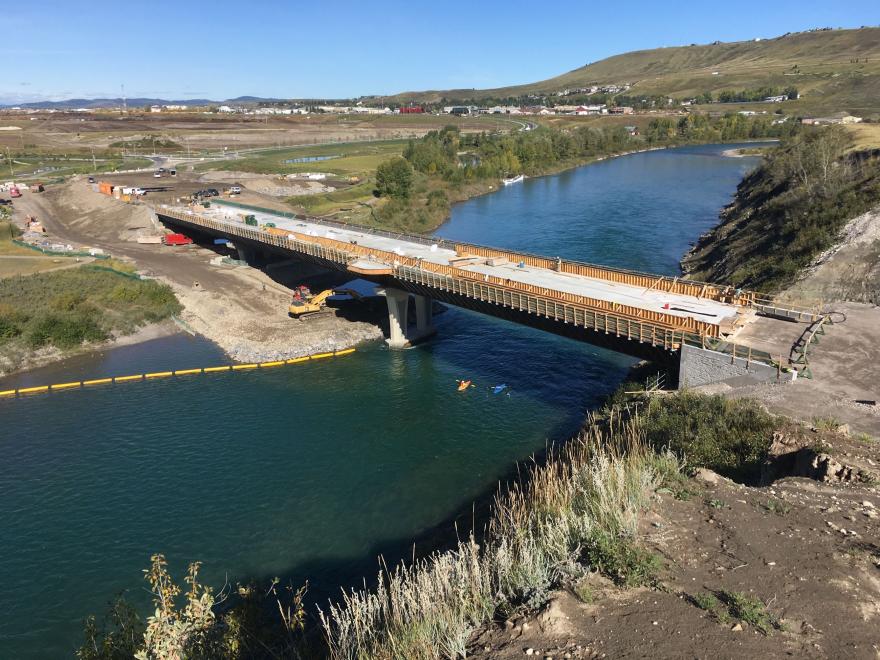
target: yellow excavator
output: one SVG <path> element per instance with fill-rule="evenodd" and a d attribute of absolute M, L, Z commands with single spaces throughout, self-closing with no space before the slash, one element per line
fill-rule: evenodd
<path fill-rule="evenodd" d="M 292 318 L 302 319 L 319 313 L 325 310 L 327 299 L 334 295 L 348 295 L 357 300 L 361 298 L 360 294 L 353 290 L 349 289 L 327 289 L 317 294 L 313 295 L 308 287 L 301 285 L 295 289 L 289 308 L 289 316 Z"/>

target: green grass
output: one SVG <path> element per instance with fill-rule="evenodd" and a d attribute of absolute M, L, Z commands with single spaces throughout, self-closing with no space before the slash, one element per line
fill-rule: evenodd
<path fill-rule="evenodd" d="M 741 592 L 723 591 L 718 595 L 721 602 L 725 605 L 730 616 L 750 625 L 763 634 L 768 636 L 774 630 L 782 630 L 783 626 L 777 617 L 769 612 L 765 603 L 757 598 Z"/>
<path fill-rule="evenodd" d="M 817 416 L 812 418 L 812 424 L 817 430 L 824 431 L 836 431 L 841 425 L 840 420 L 832 416 Z"/>
<path fill-rule="evenodd" d="M 583 580 L 574 585 L 573 592 L 580 601 L 586 604 L 592 604 L 596 598 L 592 588 L 586 580 Z"/>
<path fill-rule="evenodd" d="M 243 158 L 202 164 L 195 167 L 200 170 L 238 171 L 277 175 L 301 172 L 327 172 L 342 176 L 369 176 L 374 172 L 379 163 L 401 154 L 408 141 L 402 140 L 344 143 L 297 147 L 288 149 L 259 151 L 246 154 Z M 331 160 L 303 163 L 286 163 L 287 160 L 316 156 L 333 156 Z"/>
<path fill-rule="evenodd" d="M 783 625 L 777 617 L 768 611 L 766 604 L 757 598 L 741 592 L 721 590 L 715 593 L 705 592 L 689 597 L 690 602 L 699 608 L 711 614 L 719 623 L 727 625 L 733 620 L 738 620 L 751 626 L 765 635 L 769 635 L 775 630 L 784 630 Z"/>
<path fill-rule="evenodd" d="M 26 155 L 13 157 L 13 174 L 9 175 L 9 168 L 5 159 L 0 159 L 0 170 L 6 175 L 16 177 L 26 176 L 33 179 L 51 179 L 78 174 L 89 175 L 110 172 L 116 170 L 139 169 L 148 167 L 152 164 L 151 160 L 139 158 L 124 158 L 118 157 L 98 158 L 94 164 L 90 157 L 81 155 L 71 157 L 51 154 L 47 155 Z M 43 169 L 48 169 L 48 171 L 36 172 Z"/>
<path fill-rule="evenodd" d="M 769 499 L 763 506 L 766 510 L 777 515 L 787 515 L 791 510 L 791 506 L 788 504 L 782 501 L 774 499 Z"/>
<path fill-rule="evenodd" d="M 733 478 L 747 479 L 755 476 L 767 455 L 773 432 L 779 425 L 777 418 L 763 410 L 758 403 L 750 399 L 729 400 L 719 395 L 709 396 L 683 392 L 669 397 L 649 399 L 643 414 L 647 440 L 655 448 L 668 448 L 682 460 L 689 469 L 704 467 Z"/>
<path fill-rule="evenodd" d="M 693 604 L 712 615 L 716 620 L 723 624 L 727 624 L 730 620 L 730 616 L 720 600 L 713 593 L 704 592 L 692 597 Z"/>
<path fill-rule="evenodd" d="M 0 353 L 6 362 L 15 365 L 32 351 L 47 347 L 69 350 L 88 342 L 102 341 L 115 334 L 128 334 L 144 324 L 159 321 L 179 312 L 180 306 L 170 288 L 155 281 L 134 279 L 128 270 L 115 270 L 113 261 L 96 266 L 87 265 L 60 271 L 8 278 L 0 281 Z"/>

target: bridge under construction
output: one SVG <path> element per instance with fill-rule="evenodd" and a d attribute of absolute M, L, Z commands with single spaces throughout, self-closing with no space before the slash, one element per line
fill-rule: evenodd
<path fill-rule="evenodd" d="M 226 238 L 248 262 L 257 251 L 301 259 L 375 282 L 389 304 L 389 346 L 400 349 L 433 333 L 432 299 L 481 312 L 646 359 L 679 363 L 679 381 L 690 386 L 741 375 L 763 380 L 781 379 L 784 358 L 737 342 L 737 335 L 761 314 L 801 321 L 817 321 L 819 310 L 778 305 L 756 293 L 735 288 L 504 250 L 425 236 L 397 233 L 215 202 L 208 206 L 164 206 L 153 209 L 164 223 L 214 238 Z M 408 323 L 409 299 L 415 297 L 415 324 Z"/>

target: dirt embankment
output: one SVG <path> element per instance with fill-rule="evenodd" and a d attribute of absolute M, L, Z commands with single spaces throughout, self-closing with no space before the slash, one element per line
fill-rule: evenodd
<path fill-rule="evenodd" d="M 880 206 L 850 220 L 842 230 L 840 243 L 818 256 L 813 263 L 785 294 L 794 299 L 819 299 L 831 301 L 851 301 L 876 305 L 880 304 Z"/>
<path fill-rule="evenodd" d="M 187 327 L 215 342 L 235 360 L 251 362 L 286 358 L 346 347 L 362 342 L 381 338 L 383 332 L 375 323 L 361 320 L 349 320 L 339 313 L 331 313 L 307 322 L 295 321 L 286 315 L 292 292 L 261 270 L 242 266 L 217 266 L 209 262 L 218 255 L 211 250 L 195 246 L 173 247 L 137 244 L 136 239 L 140 233 L 154 233 L 159 224 L 147 206 L 135 206 L 95 193 L 83 180 L 52 188 L 42 195 L 26 195 L 16 206 L 16 220 L 32 213 L 40 218 L 53 238 L 102 248 L 115 256 L 133 260 L 142 273 L 168 283 L 185 309 L 180 318 Z"/>
<path fill-rule="evenodd" d="M 840 433 L 808 430 L 778 433 L 772 450 L 776 464 L 788 475 L 759 488 L 742 485 L 704 469 L 675 492 L 659 493 L 638 534 L 663 564 L 655 587 L 625 588 L 594 573 L 561 591 L 539 612 L 496 622 L 473 636 L 469 657 L 511 660 L 530 656 L 540 658 L 832 658 L 875 659 L 880 655 L 880 495 L 870 476 L 878 474 L 880 444 Z M 804 455 L 799 472 L 791 456 Z"/>

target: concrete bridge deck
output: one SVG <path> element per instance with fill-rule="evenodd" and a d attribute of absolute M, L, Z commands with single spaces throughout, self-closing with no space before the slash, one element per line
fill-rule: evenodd
<path fill-rule="evenodd" d="M 432 331 L 428 297 L 651 360 L 688 362 L 711 379 L 715 371 L 730 371 L 732 367 L 745 374 L 764 368 L 766 375 L 778 377 L 785 357 L 733 342 L 742 328 L 774 307 L 755 293 L 721 286 L 461 243 L 433 237 L 399 234 L 261 210 L 231 206 L 219 201 L 206 208 L 199 206 L 158 207 L 154 210 L 164 222 L 231 241 L 244 253 L 256 249 L 309 260 L 382 284 L 388 301 L 392 346 L 402 346 Z M 407 299 L 416 294 L 416 329 L 408 331 Z M 803 315 L 811 312 L 788 309 L 782 315 Z M 246 215 L 253 215 L 258 226 L 245 224 Z"/>
<path fill-rule="evenodd" d="M 477 263 L 455 262 L 462 258 L 456 251 L 437 242 L 429 244 L 418 242 L 405 235 L 397 238 L 367 232 L 353 228 L 338 228 L 305 219 L 291 219 L 263 212 L 250 211 L 214 204 L 208 209 L 197 207 L 196 213 L 200 216 L 233 226 L 242 226 L 242 215 L 254 214 L 260 226 L 273 222 L 277 228 L 309 237 L 323 238 L 361 246 L 438 265 L 455 266 L 463 271 L 590 298 L 660 313 L 681 318 L 691 318 L 709 324 L 728 327 L 733 330 L 749 317 L 749 311 L 740 305 L 655 289 L 554 270 L 526 264 L 522 266 L 510 261 L 491 266 L 484 259 Z M 387 264 L 364 258 L 351 263 L 357 268 L 380 271 Z"/>

